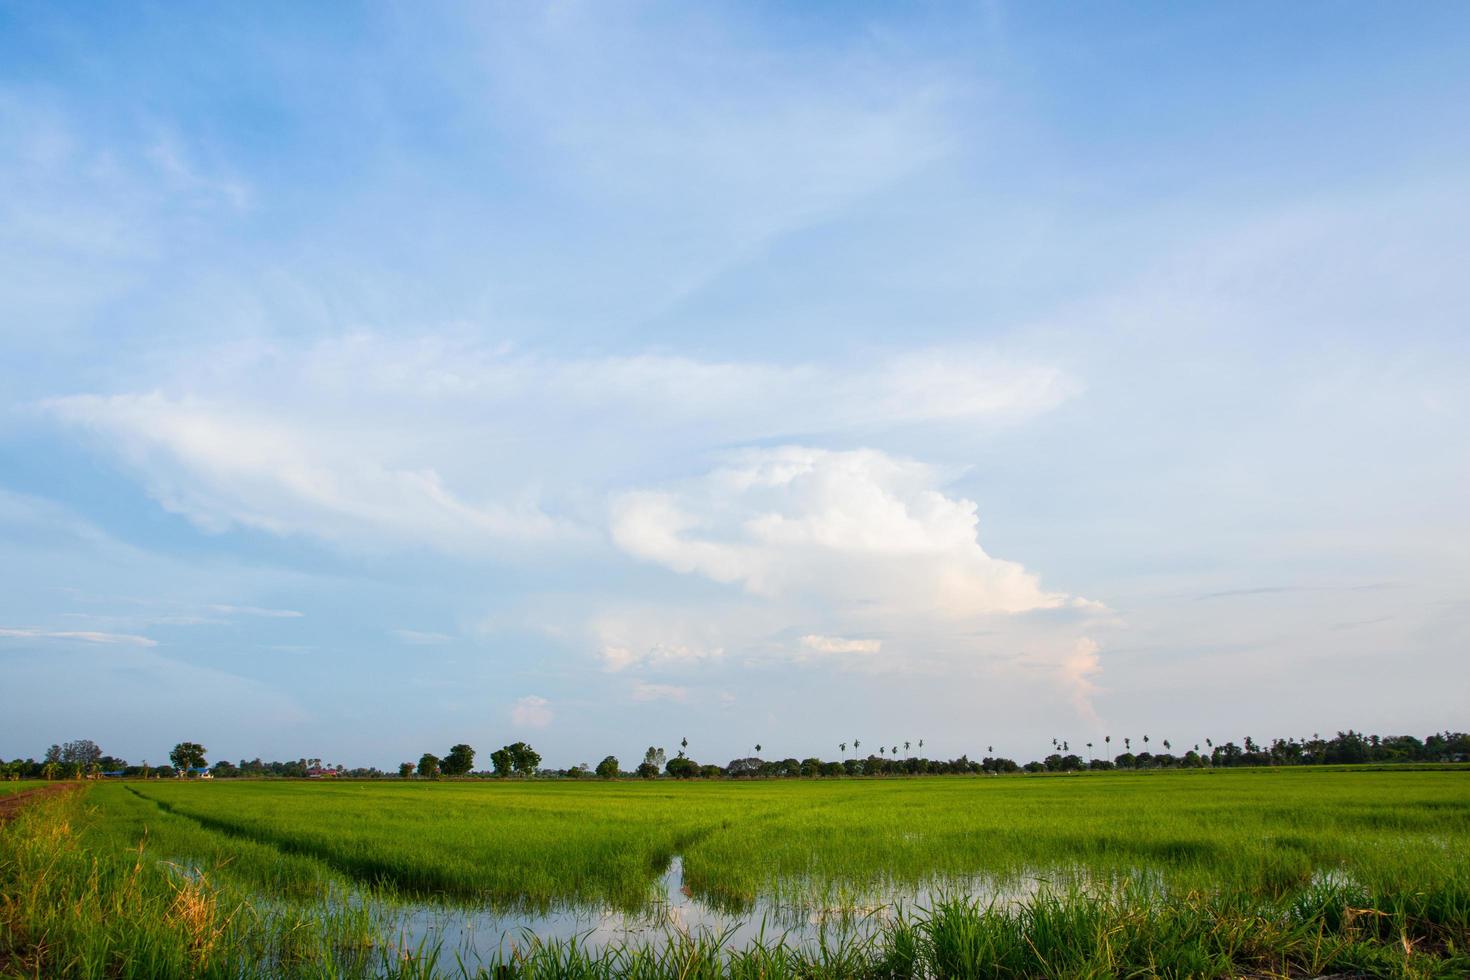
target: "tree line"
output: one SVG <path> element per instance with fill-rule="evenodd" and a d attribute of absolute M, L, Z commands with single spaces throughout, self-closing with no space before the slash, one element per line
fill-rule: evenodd
<path fill-rule="evenodd" d="M 1131 735 L 1118 740 L 1124 751 L 1110 757 L 1113 736 L 1103 736 L 1101 754 L 1093 741 L 1082 743 L 1085 756 L 1064 739 L 1051 739 L 1051 751 L 1025 764 L 994 755 L 992 746 L 976 761 L 965 755 L 946 760 L 907 754 L 912 742 L 886 744 L 862 757 L 860 740 L 838 743 L 841 759 L 802 758 L 764 759 L 760 743 L 754 753 L 719 765 L 689 758 L 687 737 L 672 758 L 663 747 L 649 746 L 642 760 L 629 772 L 610 754 L 594 767 L 584 763 L 565 769 L 542 769 L 542 756 L 522 740 L 490 752 L 490 770 L 474 770 L 476 750 L 466 743 L 454 744 L 442 758 L 426 751 L 417 762 L 401 762 L 395 774 L 374 767 L 352 768 L 322 763 L 320 758 L 265 762 L 260 759 L 208 763 L 206 747 L 193 741 L 180 742 L 169 752 L 169 763 L 151 767 L 146 760 L 136 765 L 106 753 L 92 740 L 82 739 L 50 746 L 41 759 L 0 760 L 0 779 L 83 779 L 105 775 L 135 778 L 170 778 L 207 773 L 213 778 L 260 777 L 295 778 L 400 778 L 405 779 L 478 778 L 804 778 L 872 776 L 992 774 L 1195 768 L 1470 762 L 1470 734 L 1446 731 L 1423 737 L 1366 735 L 1350 729 L 1330 737 L 1277 738 L 1262 744 L 1247 736 L 1240 744 L 1207 739 L 1177 751 L 1172 740 L 1141 736 L 1136 751 Z"/>

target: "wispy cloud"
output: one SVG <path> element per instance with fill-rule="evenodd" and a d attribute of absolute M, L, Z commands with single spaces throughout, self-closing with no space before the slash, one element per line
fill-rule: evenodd
<path fill-rule="evenodd" d="M 864 655 L 877 654 L 883 646 L 880 639 L 854 639 L 813 634 L 808 634 L 801 637 L 801 645 L 806 650 L 821 654 L 855 654 Z"/>
<path fill-rule="evenodd" d="M 1331 586 L 1327 585 L 1315 586 L 1299 585 L 1244 588 L 1218 591 L 1201 594 L 1194 598 L 1204 600 L 1284 594 L 1322 592 L 1371 592 L 1397 588 L 1393 583 L 1368 583 L 1370 584 Z"/>
<path fill-rule="evenodd" d="M 157 646 L 156 641 L 143 635 L 88 631 L 51 631 L 27 628 L 0 628 L 0 637 L 16 639 L 41 639 L 77 641 L 100 644 L 117 644 L 133 646 L 150 647 Z"/>
<path fill-rule="evenodd" d="M 396 629 L 391 631 L 394 636 L 402 642 L 409 645 L 442 645 L 452 642 L 455 638 L 450 635 L 438 632 L 403 629 Z"/>
<path fill-rule="evenodd" d="M 630 696 L 633 701 L 640 702 L 667 701 L 681 703 L 688 700 L 689 693 L 686 687 L 674 685 L 642 682 L 636 682 L 632 689 Z"/>
<path fill-rule="evenodd" d="M 473 555 L 501 542 L 573 539 L 598 534 L 584 513 L 555 514 L 524 466 L 510 467 L 463 453 L 465 445 L 490 445 L 559 476 L 562 496 L 593 491 L 638 460 L 617 432 L 631 425 L 647 431 L 645 454 L 703 451 L 712 439 L 765 439 L 784 432 L 840 432 L 936 421 L 1006 424 L 1052 409 L 1078 389 L 1061 369 L 976 349 L 920 350 L 843 365 L 698 360 L 655 354 L 584 359 L 518 354 L 488 346 L 428 338 L 405 342 L 363 334 L 299 348 L 268 346 L 232 358 L 229 378 L 173 377 L 167 383 L 177 390 L 48 399 L 43 409 L 75 430 L 94 434 L 96 450 L 122 459 L 162 505 L 213 532 L 240 525 L 280 535 L 310 535 L 353 547 L 411 543 Z"/>
<path fill-rule="evenodd" d="M 301 618 L 305 614 L 295 610 L 221 604 L 213 604 L 206 607 L 212 611 L 227 615 L 248 616 L 266 618 Z"/>

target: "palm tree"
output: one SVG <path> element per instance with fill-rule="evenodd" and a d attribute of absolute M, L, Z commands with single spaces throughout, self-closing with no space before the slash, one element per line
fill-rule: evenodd
<path fill-rule="evenodd" d="M 1085 744 L 1089 751 L 1089 764 L 1091 764 L 1093 757 L 1093 743 L 1090 741 Z"/>
<path fill-rule="evenodd" d="M 681 739 L 681 749 L 680 756 L 683 757 L 687 749 L 688 741 L 686 736 Z"/>
<path fill-rule="evenodd" d="M 1110 747 L 1111 737 L 1110 735 L 1105 735 L 1105 745 L 1109 746 L 1109 748 L 1106 748 L 1105 751 L 1110 751 Z"/>
<path fill-rule="evenodd" d="M 921 752 L 923 748 L 924 744 L 924 740 L 922 738 L 918 740 L 918 746 Z"/>
<path fill-rule="evenodd" d="M 756 755 L 758 756 L 762 749 L 761 743 L 756 743 L 754 747 Z"/>
<path fill-rule="evenodd" d="M 1143 741 L 1145 746 L 1145 750 L 1146 750 L 1150 740 L 1149 736 L 1146 733 L 1143 737 Z"/>
<path fill-rule="evenodd" d="M 987 747 L 987 754 L 993 754 L 993 746 L 989 745 Z"/>
<path fill-rule="evenodd" d="M 1125 752 L 1131 752 L 1131 737 L 1125 737 Z"/>
<path fill-rule="evenodd" d="M 847 748 L 847 742 L 839 743 L 839 747 L 840 751 L 844 756 Z"/>
<path fill-rule="evenodd" d="M 905 753 L 909 752 L 910 745 L 910 741 L 904 741 L 903 746 Z"/>
<path fill-rule="evenodd" d="M 879 753 L 880 751 L 880 755 L 886 754 L 886 748 L 882 746 L 880 746 Z"/>
<path fill-rule="evenodd" d="M 860 740 L 855 738 L 852 743 L 855 751 L 860 747 Z"/>
<path fill-rule="evenodd" d="M 1170 752 L 1172 748 L 1170 740 L 1166 739 L 1162 742 L 1166 752 Z"/>

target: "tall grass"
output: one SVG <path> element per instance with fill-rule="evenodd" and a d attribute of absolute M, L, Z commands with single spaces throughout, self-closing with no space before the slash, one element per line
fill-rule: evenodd
<path fill-rule="evenodd" d="M 103 818 L 80 792 L 49 797 L 29 807 L 0 832 L 0 976 L 111 978 L 223 977 L 334 974 L 366 960 L 375 950 L 382 925 L 367 908 L 324 901 L 330 882 L 311 868 L 290 868 L 259 845 L 223 847 L 215 836 L 185 821 L 154 821 L 136 837 L 130 832 L 128 800 L 115 794 Z M 304 904 L 269 901 L 240 880 L 264 880 L 259 869 L 270 866 L 272 880 L 316 887 L 318 899 Z"/>

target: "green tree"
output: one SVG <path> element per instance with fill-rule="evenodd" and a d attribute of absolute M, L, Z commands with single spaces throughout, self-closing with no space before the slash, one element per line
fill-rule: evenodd
<path fill-rule="evenodd" d="M 419 776 L 427 778 L 438 777 L 440 770 L 440 761 L 438 757 L 430 753 L 424 753 L 418 763 L 417 770 Z"/>
<path fill-rule="evenodd" d="M 605 779 L 610 779 L 615 778 L 619 775 L 620 769 L 620 763 L 616 757 L 609 755 L 602 760 L 597 766 L 595 771 L 598 776 Z"/>
<path fill-rule="evenodd" d="M 503 747 L 491 753 L 492 766 L 496 775 L 503 778 L 510 775 L 513 763 L 512 755 L 508 747 Z"/>
<path fill-rule="evenodd" d="M 89 739 L 81 739 L 68 742 L 61 746 L 60 761 L 67 764 L 81 764 L 84 768 L 99 760 L 102 756 L 102 751 L 96 743 Z"/>
<path fill-rule="evenodd" d="M 441 771 L 446 775 L 454 776 L 467 774 L 473 767 L 475 751 L 471 746 L 462 743 L 453 746 L 448 754 L 441 762 Z"/>
<path fill-rule="evenodd" d="M 670 776 L 683 779 L 693 778 L 699 775 L 700 766 L 692 760 L 681 755 L 667 761 L 666 770 Z"/>
<path fill-rule="evenodd" d="M 399 764 L 399 774 L 401 779 L 408 779 L 412 777 L 415 767 L 413 762 L 404 762 Z"/>
<path fill-rule="evenodd" d="M 541 762 L 541 757 L 529 744 L 522 742 L 517 742 L 507 747 L 511 755 L 512 766 L 516 772 L 522 775 L 533 775 Z"/>
<path fill-rule="evenodd" d="M 182 771 L 206 766 L 206 750 L 202 745 L 192 742 L 182 742 L 177 744 L 170 753 L 170 759 L 176 769 Z"/>
<path fill-rule="evenodd" d="M 665 765 L 666 753 L 661 747 L 649 746 L 646 751 L 643 761 L 637 768 L 638 775 L 646 779 L 656 778 Z"/>

